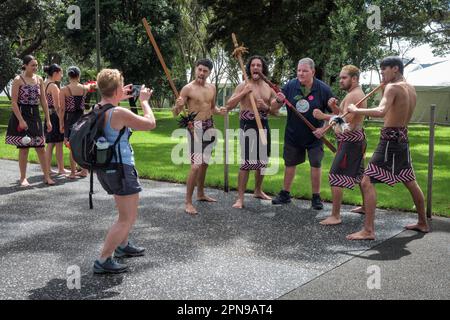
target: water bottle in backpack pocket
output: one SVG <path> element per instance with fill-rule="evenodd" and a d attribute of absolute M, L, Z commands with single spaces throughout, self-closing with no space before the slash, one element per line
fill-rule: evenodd
<path fill-rule="evenodd" d="M 110 147 L 110 145 L 106 138 L 102 136 L 100 136 L 96 141 L 96 163 L 97 165 L 101 165 L 105 164 L 110 161 L 110 156 L 112 151 Z"/>

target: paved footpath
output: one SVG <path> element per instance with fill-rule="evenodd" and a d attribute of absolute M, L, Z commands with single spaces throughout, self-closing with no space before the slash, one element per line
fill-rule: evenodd
<path fill-rule="evenodd" d="M 0 291 L 0 299 L 381 299 L 385 298 L 416 299 L 450 299 L 450 219 L 434 218 L 432 222 L 433 232 L 427 235 L 402 230 L 404 225 L 416 221 L 416 215 L 409 213 L 377 210 L 377 241 L 350 242 L 344 238 L 347 234 L 360 229 L 364 217 L 349 212 L 351 207 L 343 206 L 343 224 L 335 227 L 323 227 L 317 223 L 329 214 L 332 205 L 325 203 L 325 209 L 319 212 L 310 209 L 310 202 L 297 200 L 286 206 L 272 206 L 269 201 L 259 201 L 247 196 L 247 207 L 243 210 L 231 209 L 236 193 L 226 194 L 219 190 L 207 189 L 208 193 L 219 200 L 218 204 L 198 203 L 199 215 L 193 218 L 183 212 L 185 185 L 144 180 L 138 219 L 131 238 L 147 249 L 146 256 L 127 260 L 131 270 L 126 274 L 111 276 L 93 276 L 92 265 L 100 250 L 108 227 L 113 223 L 116 213 L 113 201 L 95 181 L 94 210 L 88 208 L 89 179 L 73 181 L 58 178 L 58 186 L 44 187 L 38 165 L 29 165 L 28 173 L 33 187 L 25 189 L 17 187 L 18 164 L 14 161 L 0 160 Z M 70 266 L 79 266 L 81 273 L 81 290 L 67 288 L 67 271 Z M 368 267 L 380 272 L 380 288 L 369 289 L 366 283 L 379 284 L 369 279 Z"/>

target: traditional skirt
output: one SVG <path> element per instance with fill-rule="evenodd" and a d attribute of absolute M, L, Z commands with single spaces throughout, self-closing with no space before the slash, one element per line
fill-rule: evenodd
<path fill-rule="evenodd" d="M 39 148 L 45 146 L 45 140 L 43 132 L 43 128 L 42 123 L 39 112 L 39 105 L 21 104 L 19 102 L 18 106 L 23 118 L 27 124 L 28 128 L 27 130 L 21 130 L 19 127 L 19 122 L 17 118 L 13 112 L 11 116 L 8 125 L 6 136 L 6 143 L 17 146 L 17 148 Z M 26 143 L 25 139 L 22 139 L 27 136 L 32 140 L 28 143 Z"/>
<path fill-rule="evenodd" d="M 361 182 L 364 171 L 364 157 L 367 144 L 365 134 L 363 130 L 357 130 L 341 133 L 343 134 L 336 134 L 336 137 L 339 143 L 337 151 L 329 173 L 329 182 L 331 186 L 353 189 L 355 184 L 359 184 Z"/>
<path fill-rule="evenodd" d="M 413 168 L 409 149 L 408 136 L 408 129 L 405 127 L 385 127 L 381 129 L 381 134 L 380 141 L 374 153 L 364 174 L 370 177 L 372 183 L 384 183 L 392 186 L 399 182 L 406 182 L 413 181 L 416 179 Z"/>
<path fill-rule="evenodd" d="M 240 170 L 256 170 L 268 167 L 268 164 L 271 150 L 270 149 L 271 143 L 269 126 L 266 113 L 260 112 L 260 119 L 267 138 L 267 145 L 262 145 L 258 128 L 254 113 L 248 110 L 245 110 L 240 113 L 240 135 L 241 157 L 241 163 Z"/>
<path fill-rule="evenodd" d="M 50 120 L 52 127 L 52 128 L 51 132 L 47 132 L 47 125 L 45 121 L 44 126 L 44 131 L 46 143 L 56 143 L 63 142 L 64 140 L 64 134 L 60 132 L 59 118 L 56 111 L 54 107 L 49 107 Z"/>
<path fill-rule="evenodd" d="M 72 112 L 67 111 L 65 112 L 64 121 L 64 137 L 65 139 L 69 139 L 72 126 L 83 116 L 84 111 L 79 109 L 76 110 Z"/>
<path fill-rule="evenodd" d="M 190 159 L 192 164 L 208 164 L 210 160 L 212 153 L 213 146 L 215 145 L 216 141 L 213 130 L 214 126 L 213 119 L 211 118 L 203 121 L 201 120 L 194 121 L 193 129 L 188 129 L 188 139 L 190 147 Z"/>

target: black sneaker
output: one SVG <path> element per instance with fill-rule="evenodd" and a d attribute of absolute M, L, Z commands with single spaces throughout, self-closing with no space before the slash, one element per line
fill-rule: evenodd
<path fill-rule="evenodd" d="M 276 205 L 283 204 L 287 204 L 291 202 L 291 197 L 289 192 L 284 190 L 281 190 L 279 194 L 273 199 L 272 200 L 272 204 Z"/>
<path fill-rule="evenodd" d="M 114 257 L 120 258 L 125 257 L 132 257 L 143 256 L 144 254 L 145 248 L 135 246 L 130 242 L 128 242 L 127 246 L 124 248 L 117 247 L 114 253 Z"/>
<path fill-rule="evenodd" d="M 323 208 L 323 204 L 321 198 L 319 194 L 313 194 L 311 204 L 312 208 L 316 210 L 322 210 Z"/>
<path fill-rule="evenodd" d="M 102 274 L 109 273 L 114 274 L 126 272 L 128 268 L 128 266 L 124 264 L 118 263 L 114 258 L 110 257 L 109 256 L 104 263 L 100 263 L 100 261 L 96 260 L 94 264 L 93 271 L 96 274 Z"/>

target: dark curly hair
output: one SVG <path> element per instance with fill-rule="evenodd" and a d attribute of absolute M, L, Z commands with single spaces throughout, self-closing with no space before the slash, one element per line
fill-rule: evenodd
<path fill-rule="evenodd" d="M 266 60 L 261 56 L 258 55 L 254 55 L 249 58 L 245 68 L 248 77 L 251 77 L 250 66 L 253 60 L 258 59 L 262 62 L 263 69 L 262 72 L 265 76 L 268 76 L 268 68 Z"/>

